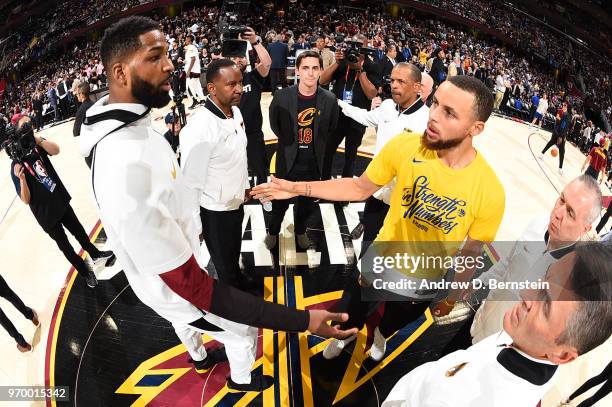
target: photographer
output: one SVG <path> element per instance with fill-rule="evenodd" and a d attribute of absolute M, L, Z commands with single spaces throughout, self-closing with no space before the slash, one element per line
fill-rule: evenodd
<path fill-rule="evenodd" d="M 390 98 L 383 100 L 379 97 L 372 99 L 372 111 L 358 108 L 343 101 L 338 101 L 343 114 L 365 126 L 377 128 L 375 155 L 379 153 L 388 141 L 406 129 L 416 133 L 421 133 L 426 130 L 429 113 L 429 109 L 418 95 L 421 88 L 421 73 L 415 65 L 407 63 L 398 63 L 391 72 L 390 83 L 383 87 Z M 382 225 L 389 208 L 390 193 L 396 181 L 394 181 L 367 199 L 365 206 L 363 217 L 351 234 L 353 239 L 357 239 L 364 233 L 362 253 L 364 253 L 366 246 L 375 239 Z"/>
<path fill-rule="evenodd" d="M 353 41 L 348 41 L 344 50 L 338 49 L 335 54 L 336 61 L 322 72 L 319 83 L 324 86 L 335 80 L 332 91 L 337 98 L 358 108 L 369 110 L 371 101 L 377 94 L 382 81 L 378 65 L 374 63 L 371 56 L 363 53 L 371 50 L 359 46 L 368 44 L 364 35 L 356 35 Z M 345 160 L 342 177 L 353 177 L 354 171 L 354 162 L 365 131 L 366 127 L 340 112 L 336 133 L 332 138 L 329 146 L 330 150 L 326 155 L 326 162 L 321 179 L 329 179 L 331 175 L 331 168 L 334 154 L 341 141 L 345 138 Z"/>
<path fill-rule="evenodd" d="M 114 256 L 111 251 L 100 251 L 92 244 L 70 205 L 71 198 L 48 157 L 59 153 L 59 147 L 56 143 L 34 135 L 30 119 L 24 116 L 18 121 L 16 133 L 9 142 L 7 152 L 12 159 L 11 174 L 17 194 L 24 203 L 28 204 L 37 221 L 43 229 L 56 243 L 67 259 L 82 277 L 86 279 L 87 285 L 93 289 L 97 284 L 97 279 L 91 268 L 72 248 L 64 231 L 64 227 L 70 231 L 82 247 L 91 256 L 95 263 L 102 262 L 109 263 Z"/>
<path fill-rule="evenodd" d="M 264 137 L 262 130 L 263 118 L 261 108 L 261 94 L 263 90 L 265 79 L 269 74 L 272 61 L 268 52 L 258 39 L 254 30 L 250 26 L 245 29 L 240 35 L 242 44 L 236 43 L 245 47 L 248 40 L 257 55 L 259 62 L 254 70 L 247 72 L 247 66 L 246 49 L 235 52 L 227 45 L 233 45 L 232 40 L 228 40 L 223 48 L 223 57 L 230 59 L 237 65 L 242 73 L 243 92 L 241 98 L 239 108 L 243 116 L 247 140 L 247 152 L 248 166 L 256 177 L 256 184 L 266 183 L 268 173 L 267 168 L 268 164 L 266 156 Z"/>

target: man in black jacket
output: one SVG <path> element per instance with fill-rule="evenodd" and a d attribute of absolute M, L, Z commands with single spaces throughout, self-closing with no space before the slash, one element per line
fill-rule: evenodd
<path fill-rule="evenodd" d="M 433 61 L 431 71 L 429 72 L 434 80 L 434 88 L 437 88 L 440 84 L 442 82 L 446 79 L 446 75 L 447 69 L 444 64 L 445 55 L 443 49 L 439 48 L 434 53 L 435 57 Z"/>
<path fill-rule="evenodd" d="M 330 92 L 321 88 L 317 84 L 323 65 L 321 55 L 314 51 L 303 51 L 296 60 L 296 70 L 299 76 L 299 84 L 277 91 L 271 103 L 269 112 L 271 128 L 278 138 L 278 146 L 276 162 L 276 176 L 297 181 L 320 180 L 326 158 L 325 156 L 329 137 L 335 130 L 338 118 L 338 105 L 335 96 Z M 295 229 L 298 245 L 305 250 L 310 244 L 304 222 L 314 208 L 314 201 L 307 197 L 299 197 L 296 204 Z M 265 243 L 267 248 L 272 250 L 277 244 L 278 236 L 285 213 L 289 206 L 289 200 L 273 201 L 272 215 Z"/>
<path fill-rule="evenodd" d="M 32 101 L 32 105 L 34 113 L 34 119 L 35 127 L 36 131 L 40 131 L 43 126 L 43 114 L 42 116 L 43 104 L 41 92 L 37 90 L 34 95 Z"/>
<path fill-rule="evenodd" d="M 79 108 L 75 116 L 75 121 L 73 127 L 73 136 L 78 137 L 81 131 L 81 127 L 86 116 L 87 110 L 94 104 L 90 97 L 90 86 L 88 82 L 84 81 L 78 85 L 77 92 L 77 98 L 80 103 Z M 89 157 L 85 157 L 85 161 L 88 167 L 91 168 L 91 156 L 87 156 Z"/>
<path fill-rule="evenodd" d="M 90 87 L 89 83 L 85 82 L 81 82 L 78 86 L 77 95 L 78 101 L 80 102 L 80 106 L 77 112 L 75 117 L 75 121 L 73 127 L 73 136 L 76 137 L 80 135 L 81 127 L 86 115 L 86 111 L 94 104 L 90 98 Z"/>
<path fill-rule="evenodd" d="M 392 44 L 387 46 L 386 54 L 380 62 L 382 66 L 382 74 L 383 78 L 390 75 L 393 68 L 397 63 L 396 58 L 398 54 L 397 49 L 395 45 Z"/>

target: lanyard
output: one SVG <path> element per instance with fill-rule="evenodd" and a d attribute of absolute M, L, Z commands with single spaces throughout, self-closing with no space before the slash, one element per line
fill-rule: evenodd
<path fill-rule="evenodd" d="M 346 87 L 347 85 L 350 68 L 348 65 L 347 68 L 345 76 L 345 82 L 344 86 L 343 93 L 346 92 Z M 351 88 L 351 93 L 352 91 L 353 93 L 356 82 L 357 81 L 359 76 L 359 72 L 355 72 L 355 78 Z"/>

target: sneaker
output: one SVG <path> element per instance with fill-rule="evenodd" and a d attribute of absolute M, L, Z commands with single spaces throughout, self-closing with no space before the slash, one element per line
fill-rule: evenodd
<path fill-rule="evenodd" d="M 38 316 L 35 310 L 32 309 L 33 316 L 31 320 L 33 324 L 37 327 L 40 325 L 40 320 L 39 322 Z"/>
<path fill-rule="evenodd" d="M 561 175 L 563 175 L 563 170 L 564 169 L 560 168 L 558 170 L 559 175 L 563 176 Z"/>
<path fill-rule="evenodd" d="M 537 158 L 541 161 L 543 161 L 544 157 L 543 154 L 539 154 Z"/>
<path fill-rule="evenodd" d="M 93 271 L 91 270 L 90 270 L 86 278 L 86 282 L 89 288 L 94 288 L 98 285 L 98 281 Z"/>
<path fill-rule="evenodd" d="M 356 335 L 352 335 L 352 336 L 342 340 L 338 339 L 332 339 L 325 348 L 323 352 L 323 357 L 328 360 L 333 359 L 339 356 L 343 349 L 349 344 L 356 339 Z"/>
<path fill-rule="evenodd" d="M 195 361 L 191 358 L 187 361 L 194 365 L 196 372 L 202 374 L 208 372 L 211 368 L 217 364 L 222 363 L 228 360 L 224 347 L 220 347 L 208 351 L 206 358 L 200 361 Z"/>
<path fill-rule="evenodd" d="M 267 249 L 270 250 L 274 249 L 276 247 L 278 240 L 278 235 L 275 235 L 267 234 L 264 240 L 264 243 Z"/>
<path fill-rule="evenodd" d="M 360 223 L 350 232 L 351 239 L 356 240 L 360 238 L 363 234 L 364 230 L 364 225 L 361 223 Z"/>
<path fill-rule="evenodd" d="M 92 256 L 91 255 L 94 265 L 97 266 L 101 264 L 104 264 L 104 267 L 111 265 L 115 260 L 115 256 L 113 252 L 111 251 L 100 251 L 100 256 L 96 257 Z"/>
<path fill-rule="evenodd" d="M 307 235 L 307 233 L 302 233 L 304 234 L 298 234 L 297 237 L 297 241 L 298 245 L 300 248 L 305 250 L 309 248 L 311 243 Z"/>
<path fill-rule="evenodd" d="M 233 393 L 240 392 L 261 392 L 273 385 L 274 381 L 273 376 L 263 375 L 251 375 L 251 382 L 246 384 L 238 384 L 234 382 L 229 377 L 227 380 L 227 385 L 229 392 Z"/>
<path fill-rule="evenodd" d="M 191 106 L 188 107 L 188 109 L 192 110 L 196 108 L 199 104 L 199 103 L 194 100 Z"/>
<path fill-rule="evenodd" d="M 32 350 L 32 346 L 31 345 L 26 343 L 26 346 L 23 346 L 19 344 L 16 345 L 18 350 L 23 353 L 28 352 Z"/>
<path fill-rule="evenodd" d="M 383 358 L 386 351 L 386 340 L 384 336 L 379 331 L 378 327 L 376 327 L 374 333 L 374 337 L 372 345 L 370 349 L 370 357 L 373 361 L 378 362 Z"/>

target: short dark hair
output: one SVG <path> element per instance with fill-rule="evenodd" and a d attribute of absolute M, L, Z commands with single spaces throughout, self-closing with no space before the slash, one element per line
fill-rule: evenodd
<path fill-rule="evenodd" d="M 296 68 L 299 68 L 303 59 L 308 57 L 317 58 L 319 62 L 319 65 L 322 69 L 323 65 L 323 61 L 321 56 L 318 52 L 311 50 L 307 50 L 302 52 L 298 55 L 298 56 L 296 60 Z"/>
<path fill-rule="evenodd" d="M 207 83 L 212 83 L 219 77 L 221 68 L 231 67 L 236 65 L 232 60 L 225 58 L 217 59 L 212 61 L 208 66 L 207 73 L 206 78 L 207 76 Z"/>
<path fill-rule="evenodd" d="M 101 58 L 104 66 L 109 74 L 109 78 L 111 77 L 110 73 L 110 69 L 113 62 L 124 59 L 134 54 L 142 45 L 139 36 L 148 32 L 159 29 L 159 24 L 155 21 L 147 17 L 137 16 L 131 16 L 120 20 L 106 29 L 100 47 Z"/>
<path fill-rule="evenodd" d="M 195 39 L 194 35 L 190 34 L 186 35 L 185 39 L 188 39 L 193 43 Z"/>
<path fill-rule="evenodd" d="M 577 308 L 569 318 L 565 330 L 555 341 L 559 344 L 566 344 L 575 348 L 580 356 L 584 354 L 605 342 L 612 334 L 612 261 L 612 245 L 600 242 L 588 242 L 579 244 L 575 247 L 575 261 L 569 277 L 570 289 L 576 297 L 578 304 Z"/>
<path fill-rule="evenodd" d="M 478 79 L 474 77 L 465 75 L 458 75 L 450 78 L 448 80 L 451 84 L 473 95 L 474 97 L 474 112 L 477 119 L 484 122 L 488 119 L 493 109 L 494 100 L 491 91 Z"/>

